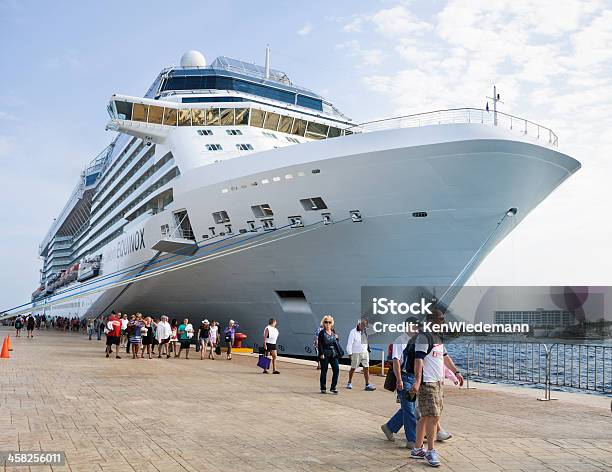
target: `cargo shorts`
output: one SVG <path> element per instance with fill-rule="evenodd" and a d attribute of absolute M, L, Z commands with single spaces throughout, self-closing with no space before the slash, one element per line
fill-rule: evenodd
<path fill-rule="evenodd" d="M 418 407 L 420 416 L 440 417 L 443 410 L 443 399 L 442 382 L 430 382 L 428 383 L 422 383 L 418 393 Z"/>

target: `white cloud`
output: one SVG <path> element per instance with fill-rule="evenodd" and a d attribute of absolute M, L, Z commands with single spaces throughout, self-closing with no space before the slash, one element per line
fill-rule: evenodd
<path fill-rule="evenodd" d="M 382 50 L 375 48 L 362 48 L 358 40 L 351 40 L 336 45 L 336 50 L 346 51 L 349 56 L 354 57 L 358 59 L 357 67 L 379 65 L 385 60 L 385 55 Z"/>
<path fill-rule="evenodd" d="M 297 34 L 303 36 L 307 35 L 312 32 L 313 28 L 313 25 L 309 23 L 305 23 L 297 32 Z"/>
<path fill-rule="evenodd" d="M 345 32 L 350 33 L 359 32 L 363 29 L 362 28 L 364 21 L 364 17 L 360 16 L 357 16 L 352 18 L 349 22 L 344 25 L 342 29 Z"/>
<path fill-rule="evenodd" d="M 404 5 L 399 5 L 391 8 L 380 10 L 370 17 L 370 21 L 374 24 L 378 31 L 386 36 L 392 37 L 414 33 L 417 33 L 430 30 L 432 27 L 429 23 L 418 20 Z"/>

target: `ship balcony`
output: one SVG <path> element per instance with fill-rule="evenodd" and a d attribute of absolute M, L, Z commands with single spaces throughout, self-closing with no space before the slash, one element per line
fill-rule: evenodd
<path fill-rule="evenodd" d="M 363 133 L 401 128 L 407 128 L 446 124 L 481 124 L 505 128 L 535 139 L 554 147 L 558 146 L 558 137 L 551 129 L 528 120 L 501 112 L 474 108 L 455 108 L 422 113 L 368 122 L 348 128 L 355 133 Z"/>

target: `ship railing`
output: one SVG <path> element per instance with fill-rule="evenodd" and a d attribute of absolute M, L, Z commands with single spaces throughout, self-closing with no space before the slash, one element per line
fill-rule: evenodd
<path fill-rule="evenodd" d="M 558 146 L 558 138 L 553 130 L 526 119 L 501 112 L 475 108 L 454 108 L 421 113 L 367 122 L 356 125 L 348 129 L 356 133 L 377 131 L 389 129 L 415 127 L 445 124 L 482 124 L 503 127 L 545 142 L 552 146 Z"/>
<path fill-rule="evenodd" d="M 162 238 L 175 238 L 195 240 L 195 236 L 192 229 L 187 229 L 180 226 L 172 226 L 167 224 L 161 226 L 161 232 Z"/>
<path fill-rule="evenodd" d="M 547 401 L 552 399 L 551 394 L 552 387 L 582 390 L 612 395 L 612 345 L 565 343 L 548 344 L 536 342 L 485 340 L 472 340 L 466 345 L 465 378 L 468 389 L 472 380 L 479 380 L 540 386 L 544 388 L 544 397 L 539 400 Z"/>

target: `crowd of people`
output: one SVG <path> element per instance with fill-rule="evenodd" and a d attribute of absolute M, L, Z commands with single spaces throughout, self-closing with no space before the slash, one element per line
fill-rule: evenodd
<path fill-rule="evenodd" d="M 232 360 L 232 347 L 235 341 L 235 334 L 239 326 L 234 320 L 230 320 L 221 334 L 218 321 L 203 319 L 197 331 L 186 317 L 180 322 L 176 319 L 169 320 L 168 316 L 163 316 L 156 318 L 137 313 L 130 316 L 112 311 L 108 318 L 99 320 L 88 319 L 86 323 L 89 340 L 96 334 L 99 340 L 104 333 L 106 336 L 106 357 L 110 357 L 114 353 L 116 358 L 121 358 L 119 350 L 125 348 L 126 354 L 131 354 L 133 359 L 154 358 L 171 357 L 180 358 L 184 351 L 184 359 L 189 359 L 191 347 L 200 352 L 200 360 L 205 358 L 214 360 L 216 356 L 221 355 L 221 345 L 225 344 L 226 359 Z"/>
<path fill-rule="evenodd" d="M 404 332 L 388 347 L 392 365 L 384 387 L 395 392 L 399 410 L 380 428 L 389 441 L 395 441 L 395 435 L 403 428 L 411 458 L 424 460 L 430 465 L 436 467 L 441 463 L 435 447 L 435 441 L 444 441 L 452 437 L 439 425 L 443 409 L 443 386 L 445 377 L 457 385 L 463 386 L 463 378 L 448 353 L 440 336 L 434 332 L 419 330 L 417 318 L 407 318 Z M 221 346 L 225 345 L 226 359 L 231 360 L 238 324 L 231 319 L 221 333 L 218 321 L 204 319 L 196 330 L 187 317 L 180 322 L 167 316 L 156 318 L 139 314 L 130 315 L 113 312 L 106 318 L 81 320 L 77 318 L 47 317 L 40 315 L 18 316 L 14 321 L 17 337 L 21 337 L 21 331 L 25 326 L 28 337 L 33 337 L 34 329 L 53 328 L 63 331 L 84 331 L 91 341 L 95 335 L 99 341 L 106 334 L 106 357 L 120 358 L 120 348 L 134 359 L 181 357 L 183 351 L 188 360 L 192 345 L 199 351 L 201 361 L 205 358 L 213 360 L 222 353 Z M 366 318 L 361 319 L 348 335 L 345 352 L 335 328 L 332 315 L 325 315 L 315 333 L 314 342 L 321 395 L 327 393 L 327 375 L 330 368 L 332 372 L 330 390 L 331 394 L 338 394 L 339 369 L 340 361 L 346 354 L 351 359 L 346 389 L 353 390 L 354 373 L 361 365 L 365 381 L 364 390 L 373 392 L 377 387 L 370 381 L 369 366 L 369 349 Z M 273 374 L 279 374 L 277 362 L 277 344 L 280 333 L 275 319 L 271 318 L 263 331 L 262 356 L 269 357 Z M 444 323 L 444 312 L 436 308 L 425 320 L 435 327 Z M 263 374 L 269 373 L 268 368 L 263 368 Z"/>
<path fill-rule="evenodd" d="M 63 331 L 79 332 L 82 328 L 84 332 L 86 322 L 77 317 L 68 318 L 66 317 L 47 317 L 45 314 L 39 315 L 30 314 L 26 316 L 19 315 L 14 319 L 13 324 L 16 330 L 16 337 L 21 337 L 21 331 L 25 328 L 27 331 L 27 337 L 32 338 L 34 330 L 47 329 L 54 328 Z"/>

